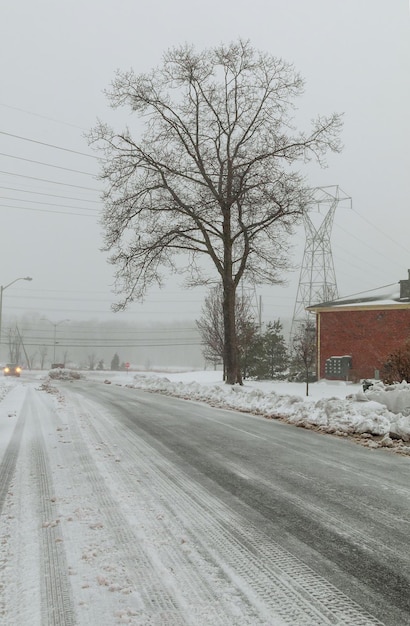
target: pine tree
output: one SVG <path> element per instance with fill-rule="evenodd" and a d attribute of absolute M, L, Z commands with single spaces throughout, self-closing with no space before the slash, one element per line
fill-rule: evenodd
<path fill-rule="evenodd" d="M 267 324 L 265 332 L 261 334 L 254 340 L 251 351 L 248 355 L 248 364 L 247 368 L 248 376 L 260 379 L 279 379 L 284 378 L 289 362 L 288 352 L 284 337 L 282 332 L 283 328 L 279 319 Z"/>
<path fill-rule="evenodd" d="M 119 371 L 120 367 L 120 359 L 118 354 L 116 353 L 115 353 L 111 361 L 111 370 L 114 371 Z"/>

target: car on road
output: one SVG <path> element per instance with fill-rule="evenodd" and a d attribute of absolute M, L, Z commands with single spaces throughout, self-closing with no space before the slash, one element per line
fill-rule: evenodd
<path fill-rule="evenodd" d="M 8 364 L 4 367 L 3 371 L 5 376 L 13 376 L 20 377 L 21 372 L 21 368 L 19 365 L 15 364 Z"/>

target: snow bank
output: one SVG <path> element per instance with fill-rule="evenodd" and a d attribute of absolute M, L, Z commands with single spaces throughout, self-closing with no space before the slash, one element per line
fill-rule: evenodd
<path fill-rule="evenodd" d="M 407 406 L 410 415 L 410 388 L 406 383 L 389 389 L 379 385 L 365 392 L 359 392 L 343 398 L 338 397 L 322 398 L 315 400 L 297 395 L 279 394 L 273 391 L 265 391 L 260 388 L 220 385 L 204 385 L 196 381 L 188 382 L 172 381 L 167 377 L 135 375 L 132 383 L 128 386 L 171 395 L 186 399 L 204 402 L 217 407 L 237 410 L 250 413 L 272 419 L 281 419 L 302 427 L 315 428 L 324 432 L 342 435 L 373 435 L 410 441 L 410 417 L 405 411 Z M 386 438 L 384 446 L 389 444 Z"/>
<path fill-rule="evenodd" d="M 71 380 L 83 378 L 83 376 L 80 372 L 64 368 L 54 368 L 49 371 L 48 376 L 52 379 L 67 380 Z"/>
<path fill-rule="evenodd" d="M 380 381 L 364 392 L 361 385 L 340 381 L 323 380 L 309 385 L 309 397 L 304 396 L 305 383 L 292 383 L 284 381 L 246 381 L 244 386 L 231 386 L 223 384 L 221 372 L 208 370 L 185 372 L 154 372 L 86 372 L 85 378 L 171 395 L 185 399 L 203 402 L 216 407 L 236 410 L 262 416 L 269 419 L 280 419 L 298 426 L 344 436 L 356 436 L 366 445 L 371 447 L 403 445 L 401 451 L 410 455 L 410 446 L 404 446 L 404 442 L 410 442 L 410 385 L 404 382 L 399 385 L 385 386 Z"/>

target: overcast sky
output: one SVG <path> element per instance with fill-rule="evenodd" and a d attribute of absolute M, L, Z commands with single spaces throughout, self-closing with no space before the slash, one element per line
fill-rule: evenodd
<path fill-rule="evenodd" d="M 8 0 L 0 5 L 0 222 L 0 285 L 6 286 L 17 277 L 33 276 L 33 282 L 18 282 L 4 292 L 3 315 L 19 315 L 32 310 L 53 320 L 115 317 L 111 312 L 113 271 L 101 250 L 102 234 L 98 221 L 102 184 L 97 180 L 98 164 L 83 135 L 100 119 L 116 123 L 118 129 L 134 123 L 125 110 L 113 116 L 103 92 L 113 78 L 116 69 L 146 71 L 158 64 L 165 49 L 188 41 L 200 49 L 243 37 L 260 49 L 291 61 L 306 80 L 305 97 L 298 102 L 300 119 L 307 120 L 320 113 L 344 112 L 343 154 L 330 157 L 328 169 L 311 168 L 308 173 L 312 186 L 337 185 L 352 198 L 352 209 L 342 206 L 336 211 L 332 243 L 339 295 L 347 295 L 404 280 L 410 267 L 410 149 L 410 21 L 408 0 L 207 0 L 152 0 L 146 3 L 135 0 Z M 184 292 L 173 279 L 162 293 L 153 289 L 143 305 L 133 304 L 122 319 L 159 322 L 198 318 L 204 294 L 202 288 Z M 289 273 L 287 288 L 257 288 L 256 294 L 262 298 L 264 320 L 292 317 L 305 236 L 301 228 L 295 238 L 294 272 Z"/>

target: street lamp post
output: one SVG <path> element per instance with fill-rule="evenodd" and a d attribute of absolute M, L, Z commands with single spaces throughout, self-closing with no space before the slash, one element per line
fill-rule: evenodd
<path fill-rule="evenodd" d="M 2 310 L 3 296 L 3 292 L 9 287 L 19 280 L 23 280 L 30 281 L 32 280 L 32 277 L 26 276 L 28 277 L 21 277 L 17 278 L 6 285 L 4 286 L 0 286 L 0 351 L 1 349 L 1 340 L 2 320 Z"/>
<path fill-rule="evenodd" d="M 56 363 L 56 343 L 57 345 L 56 336 L 56 332 L 57 326 L 65 322 L 69 322 L 71 320 L 67 319 L 61 320 L 58 322 L 53 322 L 47 318 L 42 318 L 46 321 L 47 321 L 53 325 L 54 329 L 54 337 L 53 342 L 54 346 L 53 353 L 53 363 Z"/>

